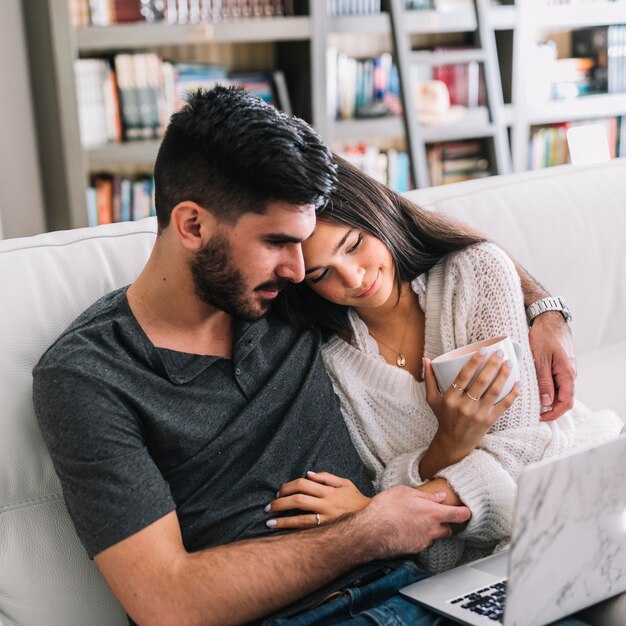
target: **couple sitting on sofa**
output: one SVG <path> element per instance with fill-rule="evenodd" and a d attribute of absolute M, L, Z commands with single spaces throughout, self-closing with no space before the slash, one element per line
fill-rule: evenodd
<path fill-rule="evenodd" d="M 438 570 L 491 550 L 509 531 L 514 480 L 525 463 L 572 447 L 617 436 L 622 425 L 613 413 L 592 416 L 579 404 L 556 421 L 540 422 L 540 398 L 531 359 L 519 280 L 509 259 L 497 248 L 468 231 L 418 209 L 330 154 L 310 128 L 237 90 L 219 88 L 195 95 L 170 123 L 155 165 L 158 236 L 152 255 L 136 282 L 101 299 L 72 324 L 35 367 L 34 398 L 38 418 L 79 536 L 130 617 L 140 623 L 240 623 L 271 614 L 276 621 L 290 616 L 294 623 L 369 623 L 391 607 L 407 623 L 441 624 L 441 618 L 403 600 L 394 592 L 427 573 L 411 562 L 380 561 L 420 552 L 421 564 Z M 462 369 L 451 389 L 438 391 L 429 359 L 456 346 L 506 333 L 524 344 L 521 385 L 495 404 L 511 366 L 498 353 L 487 361 L 482 374 L 469 383 L 484 357 L 479 353 Z M 559 313 L 545 313 L 532 328 L 537 336 L 562 338 L 565 348 L 555 354 L 558 394 L 551 417 L 556 419 L 569 405 L 573 374 L 567 363 L 567 331 Z M 346 594 L 328 601 L 328 595 L 358 585 L 361 600 L 350 606 Z M 319 335 L 308 328 L 320 329 L 326 340 L 319 355 Z M 316 225 L 315 208 L 327 204 Z M 466 524 L 454 537 L 450 524 Z M 275 532 L 308 527 L 307 533 Z"/>

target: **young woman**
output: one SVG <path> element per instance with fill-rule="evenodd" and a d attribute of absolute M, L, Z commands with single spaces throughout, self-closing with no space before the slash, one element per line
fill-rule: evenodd
<path fill-rule="evenodd" d="M 467 505 L 473 514 L 466 528 L 449 540 L 441 541 L 420 555 L 424 567 L 437 572 L 490 552 L 510 535 L 517 476 L 526 464 L 579 446 L 593 444 L 617 436 L 624 424 L 612 411 L 593 414 L 580 403 L 556 422 L 541 422 L 539 397 L 519 279 L 511 260 L 498 247 L 480 238 L 452 231 L 433 213 L 422 210 L 337 157 L 339 184 L 327 209 L 319 215 L 315 234 L 303 244 L 306 270 L 306 282 L 286 289 L 276 308 L 293 324 L 320 329 L 325 339 L 322 352 L 354 444 L 372 475 L 377 490 L 404 483 L 431 492 L 445 493 L 447 503 Z M 284 486 L 267 508 L 270 526 L 279 529 L 309 526 L 312 512 L 318 524 L 367 506 L 367 500 L 347 481 L 328 473 L 311 474 Z M 435 356 L 470 343 L 507 334 L 522 344 L 521 380 L 501 402 L 495 402 L 509 374 L 510 363 L 496 352 L 487 362 L 482 374 L 470 385 L 471 377 L 486 358 L 479 352 L 468 362 L 449 389 L 439 392 L 430 362 Z M 283 514 L 292 510 L 310 511 L 308 515 Z"/>

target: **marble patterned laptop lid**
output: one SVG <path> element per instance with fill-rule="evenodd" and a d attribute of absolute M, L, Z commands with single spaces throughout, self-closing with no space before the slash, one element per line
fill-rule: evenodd
<path fill-rule="evenodd" d="M 510 558 L 507 598 L 504 622 L 506 626 L 538 626 L 591 605 L 626 590 L 626 434 L 598 446 L 573 452 L 554 460 L 547 460 L 527 467 L 520 477 Z"/>

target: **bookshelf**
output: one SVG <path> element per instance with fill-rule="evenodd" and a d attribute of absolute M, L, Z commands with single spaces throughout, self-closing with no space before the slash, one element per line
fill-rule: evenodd
<path fill-rule="evenodd" d="M 547 97 L 542 103 L 529 98 L 531 82 L 535 77 L 529 63 L 538 42 L 549 36 L 571 36 L 572 31 L 590 28 L 626 24 L 626 0 L 597 0 L 593 2 L 582 2 L 574 0 L 570 3 L 556 4 L 538 3 L 531 6 L 526 2 L 518 0 L 515 5 L 492 7 L 492 25 L 497 29 L 510 31 L 513 37 L 511 77 L 511 104 L 505 106 L 505 116 L 511 129 L 511 141 L 513 168 L 517 172 L 526 170 L 529 165 L 529 147 L 531 143 L 531 128 L 537 126 L 599 120 L 626 115 L 626 93 L 604 93 L 581 95 L 575 98 L 558 100 Z"/>
<path fill-rule="evenodd" d="M 304 77 L 299 81 L 297 98 L 303 104 L 294 111 L 317 126 L 316 94 L 310 79 L 313 75 L 323 76 L 325 60 L 322 35 L 314 25 L 314 18 L 322 3 L 312 1 L 310 14 L 274 17 L 244 18 L 216 23 L 175 24 L 138 22 L 105 26 L 71 27 L 67 0 L 40 0 L 22 5 L 28 38 L 30 63 L 33 70 L 33 90 L 36 109 L 36 121 L 47 209 L 47 225 L 50 230 L 87 226 L 86 188 L 91 174 L 102 171 L 151 172 L 160 142 L 156 139 L 105 144 L 87 149 L 81 143 L 74 62 L 78 58 L 110 56 L 121 53 L 165 50 L 167 54 L 181 50 L 184 60 L 196 60 L 193 50 L 211 45 L 206 62 L 212 62 L 211 54 L 220 46 L 231 47 L 234 51 L 249 45 L 252 57 L 263 47 L 270 48 L 258 56 L 282 61 L 291 72 L 294 67 L 304 67 Z M 279 50 L 277 46 L 284 44 L 301 43 L 306 50 Z M 240 57 L 245 55 L 224 53 L 220 58 Z"/>
<path fill-rule="evenodd" d="M 429 185 L 427 145 L 480 139 L 491 144 L 491 157 L 497 172 L 520 171 L 527 169 L 532 128 L 539 125 L 626 115 L 626 93 L 610 93 L 537 103 L 528 100 L 529 60 L 535 42 L 550 33 L 626 22 L 626 0 L 603 0 L 547 6 L 542 1 L 493 4 L 488 0 L 478 0 L 468 5 L 448 2 L 445 10 L 401 11 L 402 33 L 410 37 L 403 53 L 394 48 L 394 28 L 389 9 L 403 4 L 402 0 L 383 0 L 380 14 L 328 16 L 325 0 L 295 0 L 296 15 L 245 19 L 202 24 L 132 23 L 98 27 L 71 27 L 67 0 L 41 0 L 23 3 L 28 42 L 49 230 L 87 225 L 85 190 L 92 172 L 150 172 L 158 150 L 159 139 L 106 144 L 86 149 L 81 144 L 74 61 L 80 58 L 152 51 L 166 55 L 181 54 L 184 61 L 195 60 L 195 49 L 209 56 L 202 59 L 210 63 L 215 50 L 250 48 L 254 54 L 285 71 L 294 112 L 310 122 L 332 148 L 362 143 L 380 145 L 383 149 L 420 151 L 421 172 L 412 172 L 419 186 Z M 339 119 L 329 113 L 328 50 L 345 37 L 358 41 L 360 51 L 369 41 L 376 50 L 370 56 L 390 52 L 407 86 L 415 78 L 409 68 L 473 63 L 481 66 L 487 94 L 486 102 L 468 109 L 462 119 L 442 124 L 427 125 L 395 115 Z M 453 42 L 463 41 L 464 34 L 476 33 L 479 44 L 473 49 L 437 50 L 449 36 Z"/>

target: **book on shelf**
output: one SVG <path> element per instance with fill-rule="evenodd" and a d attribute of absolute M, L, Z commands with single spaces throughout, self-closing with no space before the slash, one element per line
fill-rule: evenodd
<path fill-rule="evenodd" d="M 240 85 L 270 104 L 291 114 L 292 108 L 284 75 L 281 70 L 241 73 L 229 72 L 226 67 L 202 63 L 171 63 L 163 60 L 154 53 L 116 54 L 111 61 L 104 59 L 80 59 L 75 62 L 76 85 L 81 141 L 87 150 L 108 142 L 148 140 L 160 138 L 172 114 L 180 109 L 190 91 L 201 88 L 209 89 L 218 83 L 230 85 Z"/>
<path fill-rule="evenodd" d="M 76 28 L 81 27 L 85 27 L 90 25 L 90 15 L 89 0 L 68 0 L 68 7 L 70 23 L 72 27 Z"/>
<path fill-rule="evenodd" d="M 229 20 L 280 17 L 294 14 L 294 0 L 67 0 L 72 25 L 76 27 L 94 26 L 101 27 L 143 21 L 176 24 L 213 23 Z"/>
<path fill-rule="evenodd" d="M 436 4 L 435 0 L 405 0 L 405 8 L 408 10 L 430 10 L 435 9 Z"/>
<path fill-rule="evenodd" d="M 82 144 L 86 148 L 91 148 L 109 142 L 119 142 L 122 138 L 122 132 L 115 73 L 107 61 L 99 59 L 77 59 L 74 63 L 79 119 L 79 126 Z"/>
<path fill-rule="evenodd" d="M 327 0 L 327 14 L 332 17 L 359 15 L 380 14 L 381 10 L 381 0 Z"/>
<path fill-rule="evenodd" d="M 626 115 L 624 115 L 619 118 L 619 135 L 617 149 L 617 156 L 621 158 L 626 156 Z"/>
<path fill-rule="evenodd" d="M 533 170 L 569 163 L 570 158 L 567 140 L 567 132 L 569 128 L 591 124 L 598 124 L 604 127 L 608 143 L 610 156 L 614 158 L 620 149 L 619 145 L 622 131 L 618 118 L 614 117 L 608 117 L 593 120 L 573 121 L 568 121 L 560 123 L 532 127 L 529 140 L 528 169 Z"/>
<path fill-rule="evenodd" d="M 574 98 L 594 93 L 595 89 L 593 74 L 595 63 L 593 59 L 588 57 L 575 57 L 558 59 L 554 63 L 551 80 L 552 98 L 556 100 Z"/>
<path fill-rule="evenodd" d="M 384 151 L 376 146 L 361 144 L 357 146 L 351 146 L 338 154 L 379 182 L 386 185 L 400 194 L 411 189 L 409 156 L 406 152 L 393 149 Z"/>
<path fill-rule="evenodd" d="M 459 63 L 435 65 L 432 68 L 432 78 L 443 82 L 447 85 L 450 97 L 450 104 L 473 108 L 485 105 L 486 100 L 484 74 L 482 64 L 477 61 L 471 61 L 464 63 Z M 434 53 L 473 49 L 472 47 L 464 46 L 438 46 L 432 49 Z"/>
<path fill-rule="evenodd" d="M 427 147 L 427 158 L 429 166 L 430 182 L 432 186 L 454 183 L 472 179 L 481 178 L 492 175 L 485 142 L 481 140 L 465 140 L 467 141 L 448 142 L 433 144 Z"/>
<path fill-rule="evenodd" d="M 115 222 L 141 219 L 155 214 L 154 205 L 154 182 L 152 177 L 148 175 L 140 175 L 133 178 L 105 173 L 99 173 L 92 176 L 91 182 L 86 191 L 88 225 L 92 226 Z"/>
<path fill-rule="evenodd" d="M 96 196 L 96 201 L 98 224 L 108 224 L 113 222 L 113 188 L 112 177 L 108 175 L 99 175 L 94 177 L 94 185 Z"/>
<path fill-rule="evenodd" d="M 594 66 L 591 71 L 592 93 L 621 93 L 626 91 L 626 24 L 617 24 L 576 30 L 572 32 L 572 52 L 575 57 L 587 57 L 593 60 Z"/>
<path fill-rule="evenodd" d="M 327 66 L 327 106 L 330 119 L 374 118 L 401 114 L 398 72 L 390 53 L 385 53 L 373 58 L 354 58 L 333 47 L 329 47 L 326 54 Z"/>

